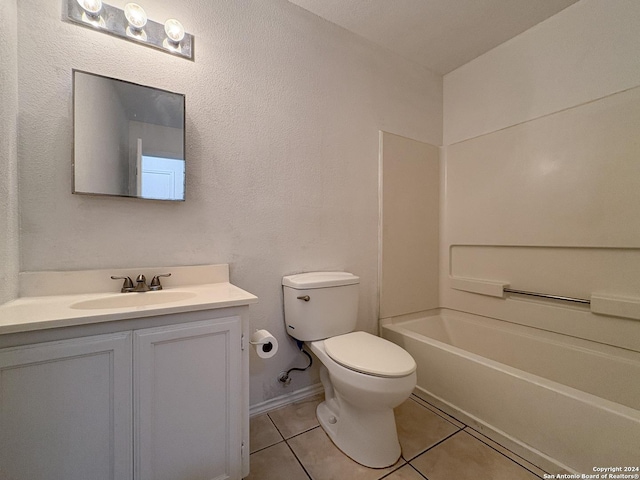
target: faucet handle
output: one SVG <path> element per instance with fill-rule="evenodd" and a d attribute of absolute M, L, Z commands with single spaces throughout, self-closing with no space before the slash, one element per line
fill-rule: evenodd
<path fill-rule="evenodd" d="M 111 279 L 118 280 L 124 280 L 122 288 L 121 287 L 121 292 L 124 293 L 131 292 L 134 288 L 133 283 L 130 277 L 126 276 L 122 277 L 116 276 L 111 276 Z"/>
<path fill-rule="evenodd" d="M 154 276 L 149 286 L 151 290 L 157 291 L 158 290 L 162 290 L 162 286 L 160 282 L 160 277 L 167 277 L 171 276 L 171 272 L 166 274 L 161 274 Z"/>

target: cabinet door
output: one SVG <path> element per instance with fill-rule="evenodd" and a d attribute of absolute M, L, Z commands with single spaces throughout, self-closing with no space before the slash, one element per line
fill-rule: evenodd
<path fill-rule="evenodd" d="M 0 478 L 7 480 L 115 480 L 132 479 L 132 441 L 131 334 L 127 332 L 16 347 L 0 350 Z"/>
<path fill-rule="evenodd" d="M 134 331 L 134 399 L 135 471 L 137 480 L 188 480 L 241 479 L 242 390 L 241 347 L 241 324 L 239 316 L 220 319 Z"/>

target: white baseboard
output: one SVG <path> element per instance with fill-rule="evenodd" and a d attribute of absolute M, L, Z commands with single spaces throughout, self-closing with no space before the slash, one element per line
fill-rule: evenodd
<path fill-rule="evenodd" d="M 250 418 L 293 403 L 303 399 L 323 392 L 322 384 L 318 383 L 318 384 L 311 385 L 300 389 L 251 406 L 250 407 Z"/>

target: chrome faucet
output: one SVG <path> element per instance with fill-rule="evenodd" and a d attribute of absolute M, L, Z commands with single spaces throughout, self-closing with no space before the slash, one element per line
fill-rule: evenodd
<path fill-rule="evenodd" d="M 146 277 L 142 274 L 138 275 L 136 279 L 136 284 L 135 288 L 130 277 L 126 276 L 125 277 L 111 276 L 111 279 L 118 280 L 125 280 L 121 289 L 122 293 L 155 291 L 162 290 L 162 286 L 160 282 L 160 277 L 167 277 L 171 276 L 171 273 L 166 274 L 161 274 L 154 276 L 149 286 L 146 284 Z"/>
<path fill-rule="evenodd" d="M 134 289 L 133 288 L 133 292 L 145 292 L 150 290 L 150 288 L 147 284 L 146 281 L 146 277 L 142 274 L 141 274 L 137 276 L 136 281 L 136 285 Z"/>

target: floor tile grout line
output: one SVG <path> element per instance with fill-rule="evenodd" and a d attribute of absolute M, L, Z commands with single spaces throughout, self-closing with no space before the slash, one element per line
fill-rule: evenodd
<path fill-rule="evenodd" d="M 418 395 L 412 394 L 410 398 L 422 404 L 426 404 L 430 407 L 424 407 L 430 409 L 444 418 L 445 417 L 451 418 L 460 423 L 466 425 L 465 423 L 454 416 L 448 413 L 444 410 L 435 405 L 427 400 L 420 397 Z"/>
<path fill-rule="evenodd" d="M 400 466 L 392 471 L 379 478 L 378 480 L 383 480 L 389 477 L 400 470 L 406 466 L 408 466 L 424 479 L 429 480 L 425 476 L 414 467 L 407 462 L 405 460 L 405 463 Z"/>
<path fill-rule="evenodd" d="M 276 430 L 280 437 L 283 441 L 286 440 L 286 439 L 276 424 L 271 417 L 267 414 L 267 417 L 268 419 Z"/>
<path fill-rule="evenodd" d="M 265 447 L 260 448 L 257 450 L 253 452 L 249 452 L 249 455 L 259 452 L 265 449 L 266 448 L 272 447 L 277 444 L 286 440 L 278 428 L 278 427 L 275 423 L 271 418 L 268 413 L 264 414 L 271 423 L 276 430 L 280 436 L 280 440 Z M 249 448 L 251 448 L 251 443 L 249 443 Z"/>
<path fill-rule="evenodd" d="M 454 417 L 441 410 L 418 397 L 415 397 L 422 401 L 418 401 L 413 398 L 411 399 L 419 405 L 457 428 L 462 429 L 468 425 L 462 422 Z M 426 403 L 430 406 L 428 407 L 423 403 Z M 461 427 L 457 424 L 464 425 Z M 455 420 L 458 424 L 454 423 Z"/>
<path fill-rule="evenodd" d="M 301 460 L 297 455 L 295 451 L 292 447 L 288 442 L 287 440 L 284 440 L 287 446 L 294 456 L 308 478 L 309 480 L 313 480 L 313 478 L 309 472 L 307 470 L 305 466 Z M 295 437 L 290 437 L 293 438 Z"/>
<path fill-rule="evenodd" d="M 415 455 L 409 459 L 410 460 L 405 459 L 406 463 L 409 463 L 414 460 L 418 457 L 431 450 L 444 442 L 455 435 L 464 430 L 458 427 L 457 426 L 458 429 L 454 432 L 448 435 L 437 442 L 426 449 Z"/>
<path fill-rule="evenodd" d="M 416 395 L 412 394 L 410 398 L 423 407 L 455 426 L 461 429 L 465 427 L 460 427 L 451 421 L 451 418 L 457 422 L 462 425 L 467 426 L 467 424 L 459 420 L 453 416 L 448 414 L 442 410 Z M 432 409 L 422 404 L 424 403 L 428 404 Z M 416 398 L 419 400 L 417 402 Z"/>
<path fill-rule="evenodd" d="M 298 437 L 315 429 L 320 427 L 320 425 L 318 424 L 303 431 L 284 439 L 286 441 Z"/>
<path fill-rule="evenodd" d="M 280 435 L 285 442 L 290 439 L 293 438 L 297 437 L 305 433 L 309 432 L 315 428 L 319 428 L 320 424 L 317 424 L 304 430 L 301 432 L 295 433 L 289 437 L 285 437 L 276 424 L 277 423 L 272 420 L 270 416 L 269 419 Z M 266 415 L 269 416 L 268 412 Z"/>
<path fill-rule="evenodd" d="M 286 439 L 285 437 L 280 430 L 275 422 L 270 416 L 268 412 L 266 414 L 269 419 L 273 425 L 276 429 L 281 438 L 286 441 Z"/>
<path fill-rule="evenodd" d="M 293 437 L 284 440 L 287 444 L 292 452 L 307 474 L 311 480 L 314 480 L 310 473 L 306 469 L 303 463 L 297 456 L 291 445 L 289 445 L 288 440 L 292 439 L 317 428 L 322 428 L 318 425 L 312 428 Z M 403 460 L 403 463 L 393 470 L 389 472 L 382 477 L 380 477 L 376 480 L 380 480 L 395 472 L 401 468 L 408 464 L 408 463 L 401 455 L 398 460 Z M 331 442 L 339 451 L 343 455 L 351 461 L 357 463 L 350 457 L 340 450 L 330 438 Z M 367 468 L 373 468 L 367 467 L 361 464 L 357 464 Z"/>
<path fill-rule="evenodd" d="M 402 468 L 406 465 L 408 465 L 423 478 L 429 480 L 426 476 L 419 471 L 410 463 L 420 456 L 428 452 L 457 434 L 463 431 L 528 472 L 536 478 L 543 478 L 526 465 L 520 463 L 519 459 L 542 472 L 546 472 L 545 471 L 509 449 L 503 445 L 489 438 L 471 426 L 464 423 L 418 396 L 413 393 L 409 398 L 419 405 L 445 421 L 455 427 L 456 430 L 424 450 L 414 455 L 410 459 L 400 458 L 405 462 L 395 469 L 381 477 L 380 480 L 388 477 Z M 293 449 L 288 441 L 321 427 L 318 424 L 295 434 L 286 439 L 281 430 L 269 414 L 271 412 L 264 412 L 271 423 L 275 428 L 281 439 L 272 444 L 250 453 L 252 455 L 284 442 L 292 453 L 303 470 L 309 480 L 313 480 L 313 478 Z M 509 455 L 499 450 L 496 446 L 500 447 L 510 454 Z M 495 442 L 495 446 L 487 442 Z M 458 423 L 453 423 L 451 419 Z M 469 432 L 474 432 L 477 436 Z"/>
<path fill-rule="evenodd" d="M 414 466 L 409 463 L 407 463 L 416 473 L 422 477 L 427 480 L 429 480 L 428 477 L 418 470 Z"/>
<path fill-rule="evenodd" d="M 282 432 L 270 415 L 272 413 L 286 408 L 297 403 L 302 403 L 303 401 L 307 401 L 320 394 L 315 395 L 306 399 L 307 400 L 302 400 L 298 402 L 293 402 L 292 404 L 286 405 L 263 413 L 269 418 L 269 419 L 276 429 L 280 435 L 285 441 L 307 432 L 319 426 L 318 424 L 303 431 L 295 434 L 287 438 Z M 319 403 L 323 400 L 319 400 L 318 403 Z"/>
<path fill-rule="evenodd" d="M 401 454 L 394 464 L 399 462 L 401 460 L 404 462 L 389 472 L 385 474 L 381 477 L 379 477 L 375 480 L 381 480 L 388 477 L 402 468 L 409 463 L 403 458 Z M 373 469 L 373 467 L 364 467 Z M 382 467 L 385 468 L 391 468 L 389 467 Z"/>
<path fill-rule="evenodd" d="M 479 431 L 445 412 L 429 402 L 412 393 L 410 398 L 420 405 L 434 413 L 455 426 L 461 431 L 468 429 L 472 430 L 489 439 Z M 481 439 L 474 437 L 475 438 L 518 465 L 534 475 L 538 478 L 542 478 L 526 466 L 501 452 L 486 442 Z M 525 462 L 530 463 L 535 467 L 548 474 L 541 468 L 533 464 L 524 458 L 497 442 L 494 442 L 517 457 Z M 448 416 L 465 426 L 461 428 L 451 422 L 446 416 Z M 421 403 L 426 403 L 438 412 L 432 410 Z M 424 453 L 431 448 L 433 448 L 433 446 L 423 452 Z M 420 455 L 416 455 L 412 460 L 415 458 Z M 438 413 L 440 411 L 442 415 Z"/>
<path fill-rule="evenodd" d="M 467 432 L 466 433 L 490 448 L 514 463 L 529 472 L 537 478 L 542 478 L 534 472 L 528 468 L 502 452 L 497 449 L 488 443 L 477 437 Z M 497 442 L 495 443 L 511 453 L 515 456 L 523 460 L 528 462 L 527 460 L 521 457 L 502 445 Z M 462 431 L 468 429 L 472 430 L 481 435 L 485 436 L 480 432 L 467 425 Z M 544 470 L 536 466 L 538 468 L 544 472 Z"/>
<path fill-rule="evenodd" d="M 257 450 L 250 452 L 250 455 L 261 452 L 271 447 L 278 445 L 280 443 L 285 442 L 287 441 L 283 439 L 277 442 L 261 448 Z"/>
<path fill-rule="evenodd" d="M 415 467 L 412 465 L 408 463 L 407 463 L 415 472 L 423 478 L 427 480 L 429 480 L 428 477 L 421 472 Z"/>

